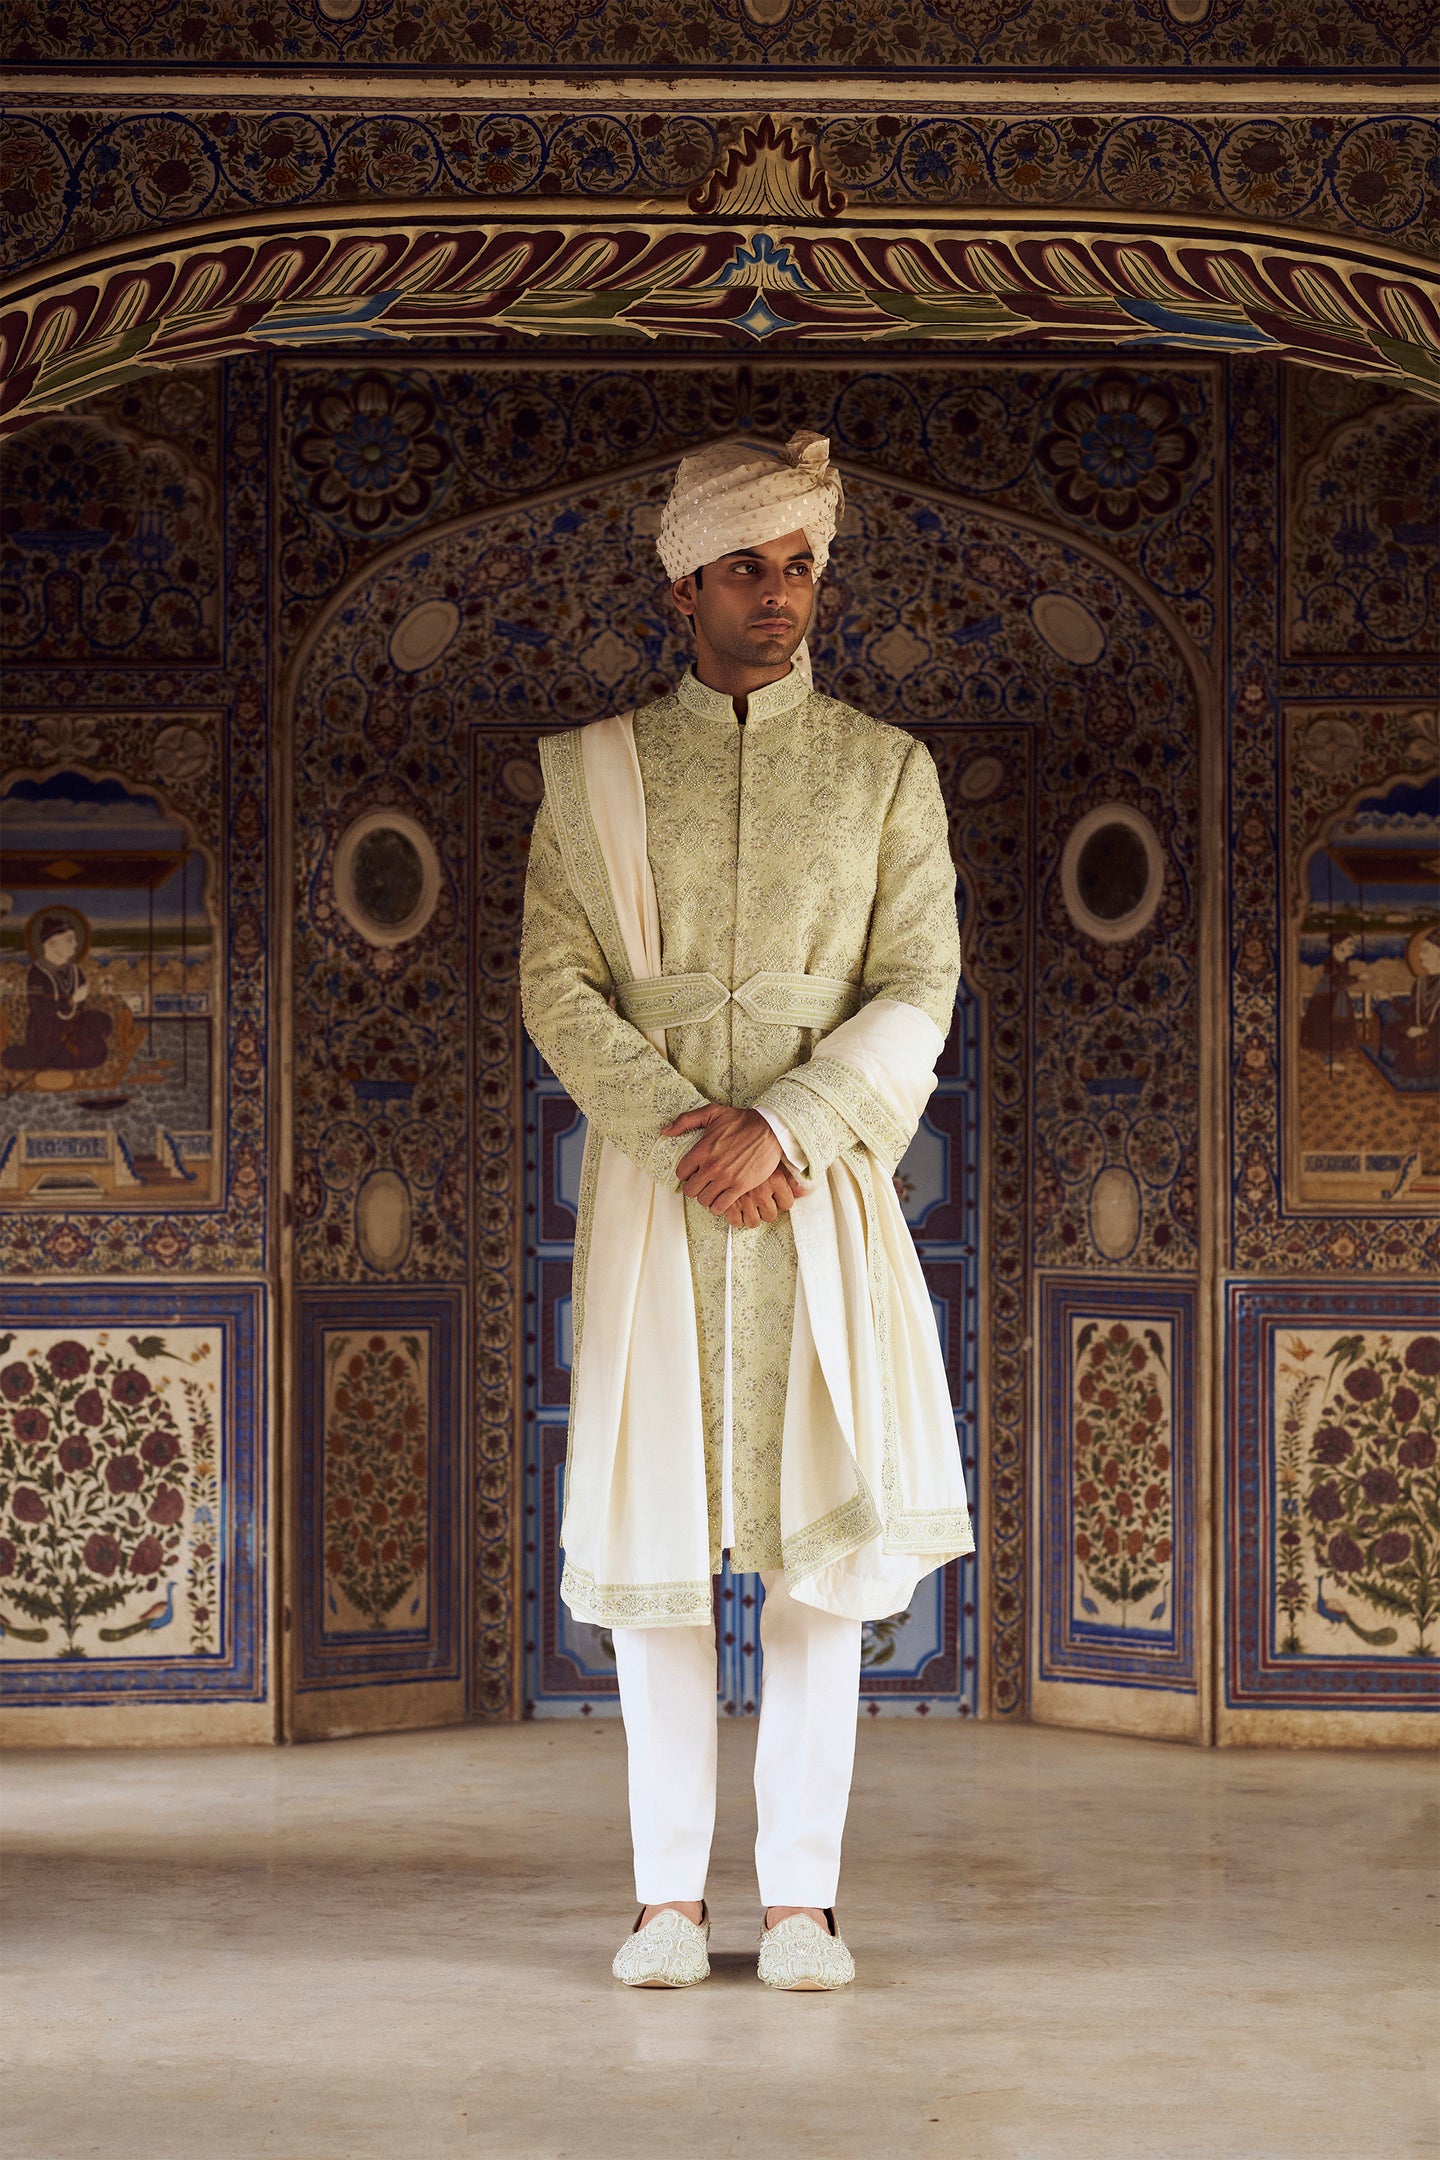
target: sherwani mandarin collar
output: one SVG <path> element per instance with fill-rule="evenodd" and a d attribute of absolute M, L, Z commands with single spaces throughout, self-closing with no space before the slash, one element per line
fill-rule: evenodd
<path fill-rule="evenodd" d="M 747 725 L 777 716 L 801 705 L 812 695 L 811 686 L 793 666 L 787 675 L 750 693 L 747 700 Z M 677 687 L 677 698 L 686 709 L 713 720 L 737 724 L 732 694 L 703 685 L 691 668 L 683 675 Z"/>

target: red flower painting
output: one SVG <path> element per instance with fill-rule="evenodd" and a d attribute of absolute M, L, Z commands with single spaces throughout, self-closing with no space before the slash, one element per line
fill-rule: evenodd
<path fill-rule="evenodd" d="M 427 1424 L 419 1337 L 374 1335 L 360 1342 L 342 1335 L 329 1346 L 332 1378 L 325 1446 L 325 1563 L 328 1580 L 378 1630 L 411 1588 L 426 1565 L 426 1549 L 414 1534 L 425 1525 L 428 1500 Z"/>
<path fill-rule="evenodd" d="M 1327 1394 L 1310 1447 L 1304 1514 L 1317 1568 L 1339 1588 L 1361 1598 L 1391 1626 L 1365 1629 L 1345 1608 L 1336 1608 L 1365 1639 L 1382 1646 L 1397 1640 L 1396 1622 L 1413 1626 L 1410 1654 L 1430 1655 L 1429 1632 L 1440 1613 L 1440 1482 L 1435 1435 L 1440 1431 L 1440 1336 L 1417 1335 L 1402 1349 L 1393 1337 L 1356 1335 L 1342 1336 L 1331 1350 Z"/>
<path fill-rule="evenodd" d="M 1122 1321 L 1083 1323 L 1077 1338 L 1073 1438 L 1074 1488 L 1074 1553 L 1089 1593 L 1121 1609 L 1121 1626 L 1127 1625 L 1129 1609 L 1167 1588 L 1174 1550 L 1164 1346 L 1154 1329 L 1141 1331 Z"/>
<path fill-rule="evenodd" d="M 75 1640 L 82 1621 L 116 1610 L 142 1589 L 154 1589 L 179 1558 L 187 1465 L 184 1439 L 164 1398 L 132 1363 L 65 1339 L 44 1353 L 0 1368 L 0 1397 L 13 1408 L 0 1421 L 0 1523 L 7 1603 L 41 1626 L 57 1622 L 64 1644 L 58 1656 L 78 1658 L 88 1654 Z"/>

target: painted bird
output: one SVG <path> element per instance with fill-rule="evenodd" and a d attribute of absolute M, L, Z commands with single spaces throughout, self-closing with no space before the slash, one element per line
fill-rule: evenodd
<path fill-rule="evenodd" d="M 166 1599 L 151 1606 L 134 1621 L 121 1627 L 101 1628 L 99 1632 L 101 1640 L 109 1642 L 122 1641 L 143 1631 L 157 1631 L 172 1623 L 173 1617 L 174 1582 L 166 1585 Z"/>
<path fill-rule="evenodd" d="M 164 1338 L 154 1335 L 143 1338 L 132 1335 L 126 1339 L 129 1345 L 139 1357 L 149 1360 L 165 1357 L 177 1362 L 186 1361 L 176 1353 L 169 1352 L 165 1347 Z"/>
<path fill-rule="evenodd" d="M 1362 1627 L 1346 1609 L 1335 1607 L 1326 1603 L 1323 1590 L 1324 1574 L 1317 1576 L 1315 1611 L 1331 1624 L 1342 1624 L 1348 1627 L 1362 1639 L 1379 1648 L 1395 1643 L 1397 1637 L 1396 1629 L 1388 1626 L 1372 1630 Z"/>

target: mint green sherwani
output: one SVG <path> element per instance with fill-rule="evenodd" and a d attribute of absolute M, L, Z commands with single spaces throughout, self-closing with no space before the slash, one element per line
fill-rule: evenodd
<path fill-rule="evenodd" d="M 615 1003 L 613 975 L 568 873 L 558 820 L 569 812 L 547 795 L 535 824 L 525 901 L 521 988 L 527 1030 L 593 1128 L 673 1191 L 676 1165 L 698 1136 L 664 1139 L 660 1129 L 683 1111 L 709 1103 L 760 1107 L 783 1122 L 800 1147 L 806 1177 L 820 1178 L 840 1154 L 893 1167 L 912 1136 L 851 1065 L 825 1061 L 822 1030 L 769 1016 L 796 1003 L 793 984 L 770 990 L 755 977 L 817 977 L 859 986 L 826 1026 L 868 997 L 914 1006 L 947 1034 L 959 975 L 960 949 L 944 806 L 930 753 L 911 737 L 817 693 L 795 672 L 751 695 L 745 725 L 737 723 L 731 699 L 686 674 L 675 693 L 637 711 L 634 724 L 667 976 L 712 977 L 734 996 L 704 1017 L 667 1025 L 663 1057 Z M 732 1564 L 740 1569 L 780 1568 L 780 1461 L 797 1267 L 793 1230 L 784 1215 L 774 1224 L 734 1233 L 731 1266 Z M 695 1295 L 714 1569 L 720 1564 L 727 1224 L 687 1202 L 686 1224 Z M 577 1239 L 574 1303 L 577 1360 L 584 1357 L 584 1278 L 590 1261 L 592 1181 L 587 1181 Z"/>

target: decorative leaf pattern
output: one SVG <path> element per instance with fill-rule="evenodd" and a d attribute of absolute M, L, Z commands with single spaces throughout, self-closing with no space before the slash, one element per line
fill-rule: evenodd
<path fill-rule="evenodd" d="M 1168 1589 L 1174 1560 L 1170 1383 L 1163 1341 L 1154 1328 L 1140 1329 L 1118 1320 L 1110 1323 L 1076 1321 L 1073 1456 L 1074 1550 L 1080 1578 L 1093 1597 L 1119 1610 L 1119 1626 L 1143 1625 L 1148 1612 Z"/>
<path fill-rule="evenodd" d="M 120 1341 L 107 1331 L 83 1336 L 51 1332 L 4 1337 L 0 1375 L 0 1632 L 6 1657 L 78 1659 L 193 1654 L 215 1649 L 219 1626 L 219 1487 L 212 1345 L 190 1328 Z"/>
<path fill-rule="evenodd" d="M 378 1631 L 396 1623 L 396 1609 L 408 1593 L 415 1594 L 427 1570 L 428 1420 L 424 1358 L 420 1337 L 388 1331 L 361 1338 L 336 1335 L 326 1345 L 328 1396 L 324 1450 L 324 1551 L 329 1607 L 339 1615 L 334 1593 L 339 1592 L 367 1630 Z"/>
<path fill-rule="evenodd" d="M 619 15 L 599 0 L 372 0 L 358 6 L 284 5 L 282 0 L 244 0 L 222 9 L 181 11 L 158 0 L 80 0 L 63 16 L 40 0 L 11 0 L 7 59 L 29 65 L 60 62 L 102 73 L 117 63 L 158 71 L 237 70 L 247 79 L 269 70 L 435 69 L 456 77 L 585 70 L 603 99 L 605 71 L 676 73 L 823 69 L 827 75 L 868 75 L 895 69 L 1024 72 L 1177 71 L 1226 75 L 1312 68 L 1334 75 L 1434 65 L 1434 16 L 1421 0 L 1319 0 L 1280 15 L 1261 0 L 1219 0 L 1198 15 L 1146 0 L 1120 11 L 1088 0 L 791 0 L 764 8 L 730 0 L 639 0 Z M 152 177 L 158 189 L 181 181 L 162 163 Z"/>
<path fill-rule="evenodd" d="M 1333 1342 L 1328 1351 L 1327 1390 L 1308 1448 L 1308 1480 L 1303 1509 L 1311 1557 L 1321 1579 L 1364 1601 L 1371 1614 L 1410 1623 L 1401 1649 L 1420 1656 L 1432 1654 L 1430 1632 L 1440 1612 L 1440 1473 L 1437 1469 L 1437 1437 L 1440 1433 L 1440 1337 L 1419 1333 L 1406 1340 L 1353 1333 Z M 1381 1647 L 1396 1640 L 1395 1630 L 1364 1631 L 1346 1614 L 1351 1630 Z M 1326 1600 L 1317 1587 L 1317 1608 L 1327 1619 Z"/>

